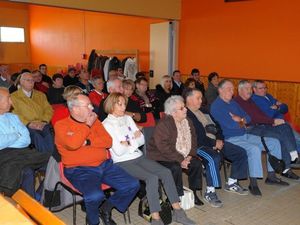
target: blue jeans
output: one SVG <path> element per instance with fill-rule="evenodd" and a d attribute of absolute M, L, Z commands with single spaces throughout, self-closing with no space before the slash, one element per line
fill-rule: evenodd
<path fill-rule="evenodd" d="M 104 193 L 101 189 L 101 184 L 104 183 L 110 186 L 116 190 L 112 196 L 107 200 L 115 207 L 122 212 L 126 211 L 127 208 L 136 194 L 139 189 L 139 181 L 131 176 L 118 166 L 113 164 L 112 160 L 110 159 L 105 161 L 98 166 L 94 167 L 80 167 L 66 168 L 64 172 L 66 177 L 74 186 L 77 189 L 82 193 L 86 209 L 87 218 L 90 224 L 99 224 L 99 208 L 105 197 Z"/>
<path fill-rule="evenodd" d="M 297 150 L 297 147 L 295 138 L 293 132 L 293 130 L 288 123 L 277 126 L 267 125 L 256 125 L 251 127 L 247 129 L 247 133 L 259 136 L 270 137 L 278 139 L 280 143 L 281 147 L 282 154 L 282 158 L 285 163 L 286 169 L 290 168 L 290 164 L 291 160 L 290 152 Z"/>
<path fill-rule="evenodd" d="M 262 178 L 263 176 L 262 164 L 261 157 L 261 152 L 264 148 L 262 143 L 261 142 L 261 138 L 258 136 L 250 134 L 245 134 L 241 136 L 239 136 L 231 137 L 225 140 L 231 143 L 239 146 L 245 149 L 247 153 L 248 159 L 249 173 L 250 177 L 257 178 Z M 280 159 L 282 158 L 281 154 L 281 150 L 279 141 L 273 138 L 268 138 L 268 136 L 265 140 L 268 147 L 269 147 L 270 153 Z M 267 163 L 267 168 L 268 172 L 272 172 L 274 171 L 268 161 Z"/>
<path fill-rule="evenodd" d="M 46 124 L 43 129 L 44 130 L 37 130 L 27 127 L 30 133 L 31 140 L 34 145 L 36 150 L 40 152 L 48 153 L 52 153 L 54 150 L 54 138 L 52 133 L 51 128 L 49 124 Z"/>

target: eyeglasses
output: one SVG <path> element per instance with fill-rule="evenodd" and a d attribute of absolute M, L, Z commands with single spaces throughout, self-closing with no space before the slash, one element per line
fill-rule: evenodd
<path fill-rule="evenodd" d="M 263 90 L 261 89 L 267 90 L 269 88 L 267 87 L 260 87 L 256 89 Z"/>
<path fill-rule="evenodd" d="M 87 107 L 89 109 L 93 110 L 94 108 L 92 104 L 91 103 L 87 105 L 77 105 L 75 106 L 82 107 Z"/>
<path fill-rule="evenodd" d="M 34 80 L 32 79 L 21 79 L 28 82 L 34 82 Z"/>

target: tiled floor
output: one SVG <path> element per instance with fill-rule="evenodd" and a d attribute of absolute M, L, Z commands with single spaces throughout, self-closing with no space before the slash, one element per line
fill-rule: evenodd
<path fill-rule="evenodd" d="M 289 186 L 282 187 L 266 185 L 263 180 L 259 180 L 259 184 L 263 197 L 255 197 L 250 194 L 247 196 L 241 196 L 226 192 L 221 189 L 217 190 L 220 199 L 223 201 L 224 205 L 222 208 L 213 208 L 206 204 L 204 206 L 186 211 L 189 216 L 200 225 L 300 225 L 300 181 L 292 181 L 283 178 L 284 180 L 290 182 Z M 131 225 L 150 224 L 147 222 L 137 215 L 138 201 L 136 199 L 130 207 L 131 219 Z M 68 208 L 56 214 L 68 224 L 72 224 L 72 208 Z M 77 210 L 77 224 L 81 225 L 85 224 L 85 215 L 78 205 Z M 122 214 L 114 210 L 113 215 L 114 220 L 120 225 L 125 224 Z M 242 181 L 241 184 L 246 188 L 248 184 L 248 181 Z M 296 171 L 299 176 L 300 174 L 300 170 Z M 174 225 L 177 223 L 171 223 Z"/>

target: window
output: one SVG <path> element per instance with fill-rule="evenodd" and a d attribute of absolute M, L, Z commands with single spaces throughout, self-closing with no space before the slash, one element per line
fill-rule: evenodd
<path fill-rule="evenodd" d="M 0 27 L 0 42 L 25 42 L 24 28 L 10 27 Z"/>

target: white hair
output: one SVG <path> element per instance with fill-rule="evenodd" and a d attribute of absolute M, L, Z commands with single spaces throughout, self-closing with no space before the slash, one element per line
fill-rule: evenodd
<path fill-rule="evenodd" d="M 110 94 L 111 93 L 110 89 L 113 88 L 115 88 L 115 81 L 118 80 L 121 82 L 121 80 L 117 78 L 117 79 L 112 80 L 108 80 L 106 86 L 107 84 L 107 90 Z"/>
<path fill-rule="evenodd" d="M 165 101 L 164 106 L 164 110 L 165 114 L 170 115 L 176 111 L 176 104 L 179 103 L 184 103 L 184 99 L 179 95 L 175 95 L 170 97 Z"/>

